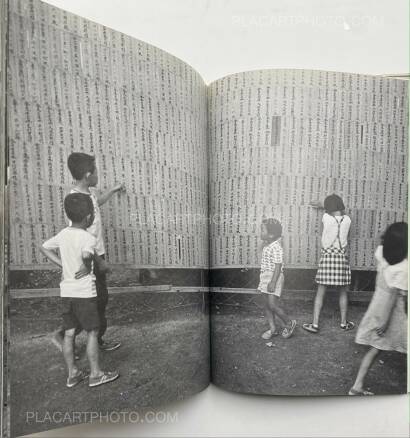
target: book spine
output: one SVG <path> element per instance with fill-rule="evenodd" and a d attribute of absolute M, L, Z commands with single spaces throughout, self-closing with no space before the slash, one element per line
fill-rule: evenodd
<path fill-rule="evenodd" d="M 7 347 L 8 343 L 7 298 L 7 247 L 8 236 L 7 229 L 8 217 L 7 186 L 8 174 L 6 118 L 6 92 L 7 58 L 6 60 L 7 46 L 8 12 L 8 0 L 0 0 L 0 246 L 1 250 L 0 261 L 0 305 L 1 309 L 0 324 L 0 359 L 1 357 L 0 396 L 1 405 L 0 414 L 0 426 L 1 436 L 9 436 L 10 427 L 9 420 L 8 396 L 9 390 L 7 376 Z"/>

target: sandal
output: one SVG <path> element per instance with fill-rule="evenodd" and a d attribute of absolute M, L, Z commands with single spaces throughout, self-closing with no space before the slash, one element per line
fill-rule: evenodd
<path fill-rule="evenodd" d="M 89 381 L 89 387 L 93 387 L 105 384 L 115 380 L 119 377 L 119 373 L 118 371 L 110 372 L 106 371 L 108 372 L 104 372 L 104 374 L 98 377 L 91 378 L 90 376 Z"/>
<path fill-rule="evenodd" d="M 295 329 L 297 324 L 296 320 L 292 320 L 291 322 L 291 326 L 289 328 L 287 327 L 284 328 L 282 334 L 282 336 L 286 339 L 290 338 L 292 335 Z"/>
<path fill-rule="evenodd" d="M 347 321 L 346 324 L 340 324 L 340 328 L 345 331 L 349 331 L 355 328 L 355 324 L 353 322 L 349 321 Z"/>
<path fill-rule="evenodd" d="M 80 370 L 77 374 L 76 376 L 70 378 L 69 376 L 67 379 L 66 386 L 69 388 L 71 388 L 75 386 L 82 381 L 87 378 L 89 374 L 85 372 Z"/>
<path fill-rule="evenodd" d="M 313 323 L 306 323 L 302 325 L 303 329 L 311 333 L 317 334 L 319 331 L 319 327 L 314 325 Z"/>
<path fill-rule="evenodd" d="M 279 333 L 277 331 L 273 332 L 269 329 L 261 335 L 262 339 L 268 340 L 275 336 L 277 336 Z"/>
<path fill-rule="evenodd" d="M 370 396 L 375 394 L 371 392 L 370 391 L 362 390 L 357 390 L 353 388 L 351 388 L 348 393 L 348 395 L 353 396 Z"/>

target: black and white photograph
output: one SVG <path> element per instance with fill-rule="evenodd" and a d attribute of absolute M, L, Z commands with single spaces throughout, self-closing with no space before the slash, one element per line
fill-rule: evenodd
<path fill-rule="evenodd" d="M 213 382 L 233 391 L 279 395 L 360 395 L 406 393 L 407 311 L 407 255 L 408 83 L 404 80 L 333 72 L 294 70 L 273 71 L 269 70 L 236 74 L 212 83 L 209 89 L 210 218 L 210 276 L 212 295 L 211 329 Z"/>
<path fill-rule="evenodd" d="M 10 291 L 10 419 L 12 437 L 87 421 L 88 412 L 129 411 L 163 405 L 203 390 L 210 381 L 208 294 L 208 261 L 206 119 L 206 87 L 200 76 L 185 63 L 154 47 L 39 1 L 13 0 L 9 3 L 8 77 L 8 123 L 10 214 L 9 283 Z M 53 412 L 66 413 L 53 418 Z M 73 410 L 84 414 L 74 417 Z"/>
<path fill-rule="evenodd" d="M 3 361 L 4 435 L 16 438 L 85 423 L 130 422 L 144 412 L 174 415 L 167 407 L 194 397 L 213 386 L 241 397 L 271 396 L 293 400 L 337 396 L 356 403 L 378 396 L 407 394 L 408 292 L 408 181 L 409 75 L 356 73 L 292 64 L 278 68 L 232 69 L 212 80 L 169 51 L 41 0 L 0 0 L 2 16 L 1 69 L 5 129 L 0 129 L 5 145 L 6 176 L 4 261 L 6 266 L 3 303 L 5 349 L 0 350 Z M 240 15 L 231 15 L 231 25 L 257 30 Z M 206 2 L 203 13 L 213 6 Z"/>

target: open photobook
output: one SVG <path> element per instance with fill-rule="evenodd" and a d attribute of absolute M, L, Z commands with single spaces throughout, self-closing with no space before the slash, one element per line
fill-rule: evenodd
<path fill-rule="evenodd" d="M 13 437 L 78 423 L 108 421 L 111 415 L 154 409 L 204 390 L 210 383 L 241 393 L 299 396 L 395 394 L 406 393 L 407 308 L 408 82 L 402 79 L 347 73 L 305 70 L 261 70 L 236 73 L 207 84 L 193 68 L 163 50 L 37 0 L 2 0 L 2 139 L 4 163 L 8 170 L 5 188 L 2 184 L 4 258 L 2 262 L 5 347 L 2 351 L 4 367 L 2 395 L 6 409 L 2 429 Z"/>

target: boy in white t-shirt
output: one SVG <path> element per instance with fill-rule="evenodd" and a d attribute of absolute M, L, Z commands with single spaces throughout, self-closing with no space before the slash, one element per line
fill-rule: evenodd
<path fill-rule="evenodd" d="M 66 386 L 70 388 L 76 385 L 88 376 L 85 372 L 78 369 L 74 361 L 74 338 L 76 329 L 80 327 L 87 331 L 87 355 L 90 366 L 89 387 L 101 385 L 117 379 L 119 375 L 118 371 L 110 372 L 102 371 L 99 364 L 99 349 L 98 342 L 99 320 L 95 279 L 93 272 L 93 262 L 96 246 L 96 238 L 85 230 L 94 220 L 94 210 L 92 202 L 88 195 L 76 193 L 67 195 L 64 201 L 65 211 L 71 222 L 70 226 L 65 228 L 56 235 L 42 244 L 41 251 L 48 259 L 62 268 L 62 279 L 60 283 L 60 291 L 64 334 L 63 347 L 63 354 L 68 370 L 68 375 Z M 79 278 L 77 274 L 81 266 L 85 267 L 87 272 Z"/>
<path fill-rule="evenodd" d="M 100 206 L 104 204 L 115 194 L 125 189 L 123 184 L 119 184 L 115 186 L 101 195 L 97 196 L 94 189 L 98 183 L 98 171 L 94 156 L 80 152 L 73 152 L 68 156 L 67 164 L 71 174 L 75 181 L 74 186 L 69 193 L 82 193 L 88 195 L 92 201 L 94 210 L 94 219 L 91 225 L 86 230 L 96 238 L 96 251 L 97 256 L 94 268 L 94 273 L 96 280 L 97 300 L 100 324 L 98 339 L 100 349 L 106 351 L 114 351 L 122 345 L 117 339 L 110 342 L 103 340 L 107 327 L 106 308 L 108 303 L 108 293 L 106 277 L 107 268 L 105 260 L 105 248 L 101 215 L 100 210 Z M 78 276 L 87 271 L 82 268 L 77 275 Z"/>
<path fill-rule="evenodd" d="M 100 206 L 107 202 L 115 193 L 124 190 L 124 185 L 120 183 L 97 198 L 94 189 L 98 182 L 98 173 L 94 156 L 80 152 L 72 152 L 68 158 L 67 164 L 75 183 L 70 193 L 79 193 L 87 195 L 92 201 L 94 213 L 94 219 L 87 229 L 96 239 L 94 271 L 96 286 L 98 311 L 100 322 L 98 337 L 99 348 L 104 351 L 113 351 L 120 347 L 121 343 L 117 340 L 107 341 L 103 339 L 107 326 L 106 309 L 108 302 L 108 293 L 106 277 L 107 267 L 105 259 L 105 249 L 101 216 L 100 210 Z M 63 331 L 60 327 L 53 335 L 52 341 L 60 350 L 63 342 Z M 78 278 L 87 274 L 87 267 L 81 266 L 76 274 Z M 81 331 L 81 326 L 77 331 Z"/>

